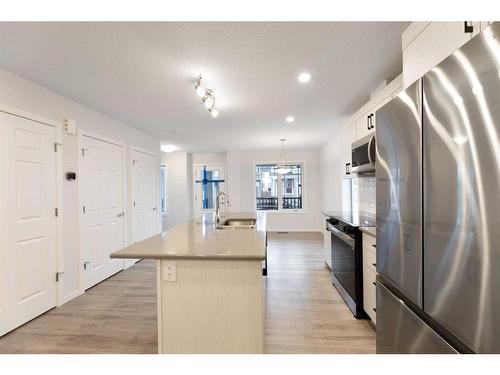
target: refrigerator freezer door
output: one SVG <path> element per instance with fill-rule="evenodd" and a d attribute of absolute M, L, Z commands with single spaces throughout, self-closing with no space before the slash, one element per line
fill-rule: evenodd
<path fill-rule="evenodd" d="M 379 282 L 377 284 L 377 323 L 376 350 L 377 354 L 432 354 L 436 353 L 449 354 L 457 353 L 452 347 L 428 326 L 403 303 Z"/>
<path fill-rule="evenodd" d="M 483 353 L 500 353 L 500 119 L 500 23 L 495 23 L 429 72 L 424 78 L 423 86 L 424 108 L 423 114 L 424 164 L 424 310 L 474 352 Z"/>
<path fill-rule="evenodd" d="M 422 174 L 421 133 L 421 82 L 419 80 L 376 112 L 377 134 L 376 192 L 377 240 L 377 271 L 417 305 L 422 307 L 422 201 L 421 178 Z"/>

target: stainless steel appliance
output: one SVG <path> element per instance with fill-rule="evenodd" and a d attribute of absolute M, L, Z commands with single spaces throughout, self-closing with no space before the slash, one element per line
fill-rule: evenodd
<path fill-rule="evenodd" d="M 341 295 L 356 319 L 368 318 L 363 309 L 363 276 L 362 269 L 363 265 L 362 260 L 362 236 L 358 226 L 350 222 L 339 220 L 338 217 L 344 216 L 342 214 L 335 217 L 331 217 L 327 222 L 327 229 L 331 234 L 332 248 L 332 282 Z"/>
<path fill-rule="evenodd" d="M 371 134 L 360 139 L 352 144 L 352 167 L 351 171 L 358 174 L 367 173 L 375 173 L 376 152 L 376 148 L 375 135 Z"/>
<path fill-rule="evenodd" d="M 500 353 L 500 214 L 500 200 L 498 194 L 500 187 L 500 23 L 494 23 L 382 108 L 377 111 L 377 272 L 377 353 L 454 353 L 459 352 Z"/>

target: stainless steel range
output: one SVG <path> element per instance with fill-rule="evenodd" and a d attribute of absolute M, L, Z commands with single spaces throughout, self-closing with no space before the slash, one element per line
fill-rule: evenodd
<path fill-rule="evenodd" d="M 362 240 L 362 234 L 359 228 L 360 224 L 360 216 L 349 213 L 341 213 L 323 212 L 331 217 L 327 220 L 326 229 L 331 233 L 332 273 L 332 283 L 341 295 L 356 319 L 362 319 L 368 317 L 363 308 L 363 279 Z"/>

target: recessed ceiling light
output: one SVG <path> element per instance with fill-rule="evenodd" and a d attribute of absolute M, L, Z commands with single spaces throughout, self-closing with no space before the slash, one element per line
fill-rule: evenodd
<path fill-rule="evenodd" d="M 311 78 L 311 74 L 306 72 L 302 72 L 304 73 L 300 73 L 298 77 L 299 82 L 305 83 L 309 82 Z"/>
<path fill-rule="evenodd" d="M 163 152 L 170 153 L 176 150 L 178 148 L 174 145 L 161 145 L 161 149 Z"/>
<path fill-rule="evenodd" d="M 290 116 L 286 118 L 286 122 L 291 123 L 295 121 L 295 118 L 291 116 Z"/>

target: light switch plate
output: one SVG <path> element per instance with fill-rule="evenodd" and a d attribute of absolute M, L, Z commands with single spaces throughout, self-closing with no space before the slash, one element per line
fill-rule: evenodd
<path fill-rule="evenodd" d="M 175 282 L 176 280 L 176 263 L 174 262 L 164 262 L 163 265 L 163 277 L 164 281 L 171 282 Z"/>
<path fill-rule="evenodd" d="M 72 135 L 76 134 L 76 121 L 71 119 L 65 119 L 64 122 L 64 130 L 66 134 L 72 134 Z"/>

